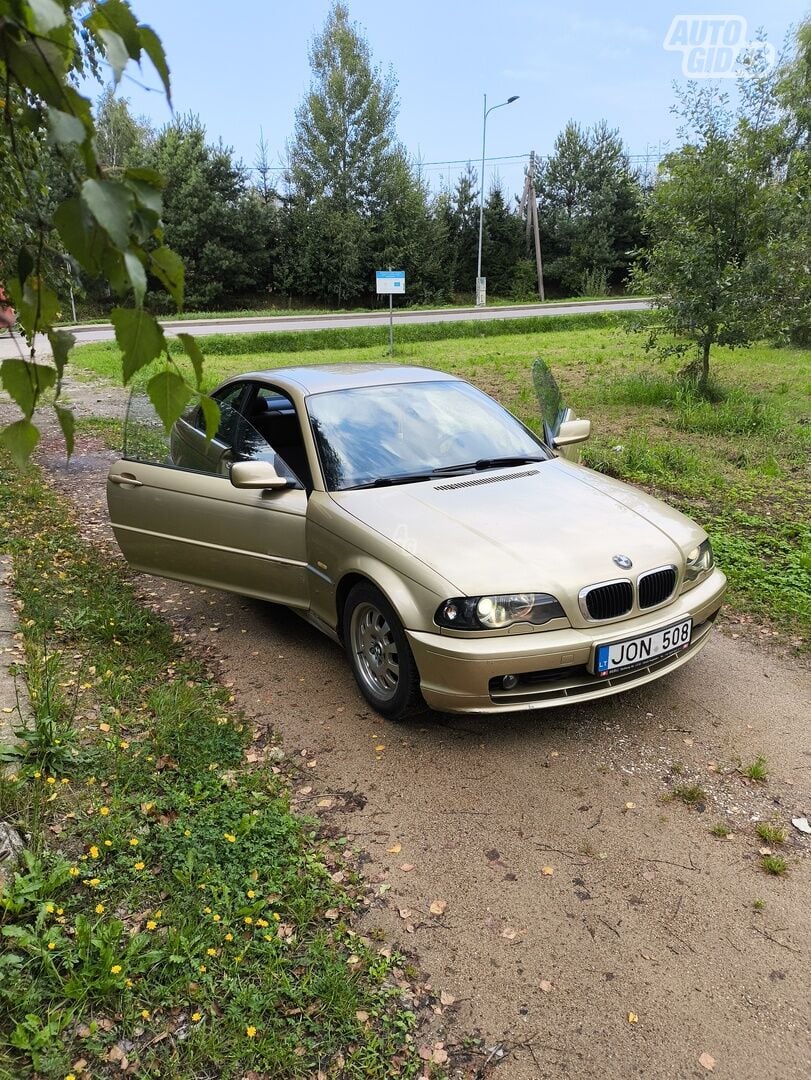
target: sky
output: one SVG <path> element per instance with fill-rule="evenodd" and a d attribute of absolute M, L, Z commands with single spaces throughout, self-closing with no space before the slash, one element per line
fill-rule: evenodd
<path fill-rule="evenodd" d="M 655 155 L 678 144 L 673 84 L 687 85 L 683 59 L 693 72 L 702 67 L 724 68 L 724 55 L 665 49 L 665 39 L 675 18 L 675 44 L 699 37 L 698 47 L 752 39 L 759 27 L 779 53 L 790 29 L 811 12 L 810 0 L 734 0 L 681 4 L 676 0 L 568 0 L 564 3 L 522 0 L 346 0 L 352 19 L 358 23 L 377 63 L 397 76 L 399 100 L 398 135 L 412 157 L 421 161 L 433 190 L 456 178 L 467 160 L 481 161 L 483 94 L 490 106 L 517 94 L 520 100 L 489 115 L 487 126 L 487 183 L 498 177 L 513 193 L 522 187 L 524 162 L 531 149 L 542 156 L 550 152 L 556 135 L 571 118 L 587 127 L 602 119 L 619 130 L 632 156 Z M 138 19 L 151 25 L 162 39 L 172 71 L 174 111 L 198 113 L 212 140 L 222 139 L 246 165 L 253 165 L 261 130 L 273 165 L 281 166 L 294 126 L 295 111 L 310 83 L 309 46 L 313 35 L 323 27 L 330 0 L 231 0 L 131 0 Z M 172 116 L 160 94 L 144 90 L 126 76 L 118 92 L 129 99 L 133 111 L 162 126 Z M 147 61 L 142 75 L 131 67 L 132 75 L 153 88 L 160 82 Z M 720 15 L 724 24 L 708 25 L 698 19 Z"/>

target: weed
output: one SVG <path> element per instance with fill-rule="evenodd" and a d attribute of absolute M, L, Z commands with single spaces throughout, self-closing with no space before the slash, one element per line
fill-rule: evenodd
<path fill-rule="evenodd" d="M 765 901 L 761 899 L 755 899 L 752 903 L 753 910 L 757 912 L 761 912 L 765 909 L 766 905 Z"/>
<path fill-rule="evenodd" d="M 713 836 L 724 839 L 731 835 L 731 831 L 725 823 L 721 822 L 715 824 L 711 827 L 710 832 Z"/>
<path fill-rule="evenodd" d="M 782 845 L 786 840 L 786 832 L 781 826 L 773 825 L 764 822 L 757 825 L 756 830 L 757 836 L 767 844 L 774 845 Z"/>
<path fill-rule="evenodd" d="M 782 856 L 772 855 L 763 856 L 761 860 L 761 868 L 768 874 L 775 876 L 783 876 L 787 873 L 788 867 L 785 859 Z"/>
<path fill-rule="evenodd" d="M 766 759 L 759 755 L 754 761 L 747 765 L 739 768 L 741 775 L 750 780 L 761 783 L 766 781 L 768 775 L 768 771 Z"/>
<path fill-rule="evenodd" d="M 702 803 L 706 800 L 706 792 L 699 784 L 688 784 L 676 786 L 672 791 L 673 796 L 689 806 L 696 806 Z"/>
<path fill-rule="evenodd" d="M 677 400 L 674 425 L 678 430 L 695 433 L 732 435 L 777 434 L 783 425 L 777 410 L 756 397 L 739 390 L 732 390 L 721 403 L 714 403 L 698 396 L 689 388 L 681 392 Z"/>

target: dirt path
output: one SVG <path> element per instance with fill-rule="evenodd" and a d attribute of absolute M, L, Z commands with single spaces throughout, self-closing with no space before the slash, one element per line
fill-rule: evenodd
<path fill-rule="evenodd" d="M 714 1075 L 738 1080 L 811 1076 L 811 1031 L 809 1027 L 811 842 L 791 827 L 790 817 L 811 813 L 811 683 L 807 670 L 752 643 L 717 634 L 693 664 L 654 684 L 596 704 L 499 719 L 455 719 L 427 713 L 414 724 L 391 725 L 367 710 L 338 648 L 283 608 L 143 576 L 141 592 L 229 685 L 260 732 L 275 728 L 300 772 L 294 801 L 365 852 L 365 875 L 375 884 L 376 900 L 360 923 L 365 934 L 378 930 L 413 956 L 434 986 L 457 999 L 435 1017 L 436 1034 L 450 1049 L 471 1032 L 482 1033 L 487 1073 L 513 1080 L 574 1077 L 700 1077 L 708 1073 L 699 1056 L 715 1058 Z M 87 439 L 68 467 L 48 440 L 41 457 L 59 489 L 76 499 L 87 536 L 109 541 L 102 479 L 114 455 Z M 783 880 L 762 874 L 755 823 L 777 821 L 786 828 L 789 873 Z M 733 766 L 760 756 L 768 759 L 769 779 L 762 785 L 744 781 Z M 696 784 L 706 793 L 692 809 L 669 796 L 677 786 Z M 79 412 L 100 407 L 89 390 L 72 390 Z M 730 824 L 732 839 L 716 839 L 708 830 L 718 821 Z M 448 903 L 442 915 L 429 912 L 436 900 Z"/>

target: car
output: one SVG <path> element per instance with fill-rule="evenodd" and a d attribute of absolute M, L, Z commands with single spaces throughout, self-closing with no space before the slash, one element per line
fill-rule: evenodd
<path fill-rule="evenodd" d="M 125 452 L 108 473 L 107 494 L 112 527 L 123 554 L 134 569 L 287 605 L 344 648 L 362 696 L 381 715 L 397 721 L 421 706 L 449 713 L 497 714 L 595 700 L 656 680 L 691 660 L 706 643 L 727 587 L 705 531 L 686 516 L 640 490 L 585 467 L 575 459 L 591 425 L 563 406 L 554 378 L 541 361 L 534 370 L 543 410 L 541 437 L 488 396 L 461 378 L 428 368 L 385 363 L 317 365 L 255 371 L 228 379 L 212 393 L 220 408 L 219 430 L 209 439 L 199 403 L 184 413 L 167 437 L 132 398 L 125 428 Z"/>

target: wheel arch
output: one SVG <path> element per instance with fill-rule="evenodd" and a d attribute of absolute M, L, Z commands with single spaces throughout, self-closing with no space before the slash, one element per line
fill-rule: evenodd
<path fill-rule="evenodd" d="M 348 596 L 355 585 L 364 582 L 377 589 L 391 606 L 404 628 L 430 630 L 431 626 L 426 624 L 425 616 L 422 612 L 415 591 L 424 591 L 421 587 L 382 565 L 377 565 L 372 572 L 364 568 L 348 568 L 338 581 L 335 592 L 337 632 L 343 643 L 343 630 L 344 612 Z"/>

